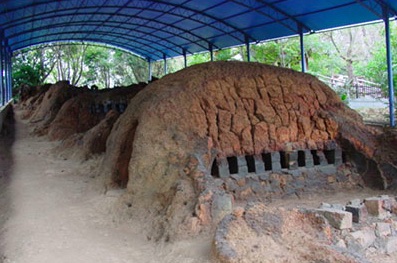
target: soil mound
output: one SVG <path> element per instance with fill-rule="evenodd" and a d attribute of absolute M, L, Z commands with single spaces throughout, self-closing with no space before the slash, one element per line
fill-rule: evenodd
<path fill-rule="evenodd" d="M 137 215 L 137 209 L 142 208 L 142 217 L 154 218 L 156 238 L 162 236 L 167 239 L 180 235 L 187 235 L 199 231 L 202 226 L 217 222 L 226 214 L 230 212 L 234 202 L 288 195 L 298 195 L 311 190 L 336 189 L 341 186 L 362 184 L 361 178 L 369 187 L 388 188 L 395 180 L 393 173 L 395 166 L 388 166 L 388 175 L 381 174 L 382 168 L 378 165 L 383 157 L 375 154 L 377 146 L 376 131 L 364 125 L 359 114 L 344 105 L 332 90 L 313 76 L 286 69 L 255 63 L 227 62 L 215 62 L 197 65 L 167 76 L 149 85 L 132 99 L 125 113 L 117 120 L 107 141 L 106 154 L 102 166 L 103 174 L 109 177 L 109 184 L 128 188 L 130 195 L 126 197 L 128 206 Z M 372 168 L 359 170 L 361 177 L 354 172 L 358 166 Z"/>
<path fill-rule="evenodd" d="M 92 128 L 85 133 L 82 139 L 82 143 L 83 153 L 84 159 L 88 159 L 91 155 L 100 153 L 105 152 L 106 148 L 106 141 L 109 135 L 114 124 L 118 118 L 120 114 L 114 110 L 110 110 L 106 115 L 104 119 L 100 121 L 97 125 Z"/>
<path fill-rule="evenodd" d="M 37 124 L 36 131 L 37 133 L 41 133 L 45 132 L 49 125 L 56 117 L 63 104 L 72 97 L 76 96 L 80 92 L 77 88 L 70 86 L 68 81 L 62 81 L 50 86 L 45 93 L 43 98 L 41 102 L 36 109 L 30 119 L 30 122 Z"/>
<path fill-rule="evenodd" d="M 82 137 L 75 134 L 84 133 L 99 124 L 101 120 L 105 119 L 106 114 L 110 111 L 118 112 L 113 114 L 107 119 L 106 123 L 97 128 L 99 133 L 102 128 L 103 130 L 101 134 L 95 136 L 101 140 L 96 142 L 101 144 L 93 148 L 91 139 L 86 138 L 88 145 L 84 148 L 85 156 L 104 150 L 106 138 L 102 138 L 110 133 L 106 130 L 112 128 L 107 126 L 113 124 L 120 113 L 124 112 L 128 104 L 129 100 L 145 87 L 145 83 L 134 84 L 127 87 L 117 87 L 112 89 L 98 90 L 89 90 L 87 87 L 79 88 L 71 86 L 68 81 L 62 81 L 52 85 L 48 84 L 42 86 L 32 87 L 25 85 L 21 86 L 20 93 L 21 98 L 19 106 L 23 111 L 22 118 L 30 118 L 30 123 L 34 123 L 34 134 L 43 135 L 47 134 L 51 140 L 65 140 L 73 135 L 77 135 L 66 142 L 69 148 L 77 145 L 81 145 L 80 141 Z"/>
<path fill-rule="evenodd" d="M 61 140 L 66 138 L 73 134 L 85 132 L 97 124 L 100 120 L 100 116 L 94 113 L 89 110 L 89 106 L 94 102 L 94 98 L 93 94 L 87 93 L 83 93 L 66 101 L 62 106 L 57 114 L 55 118 L 51 123 L 48 130 L 48 135 L 51 140 Z"/>

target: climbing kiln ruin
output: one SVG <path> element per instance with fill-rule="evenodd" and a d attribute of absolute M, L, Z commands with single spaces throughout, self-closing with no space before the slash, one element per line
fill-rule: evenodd
<path fill-rule="evenodd" d="M 299 195 L 312 191 L 335 190 L 344 187 L 353 187 L 364 184 L 370 187 L 383 189 L 395 186 L 396 160 L 380 153 L 376 131 L 364 125 L 360 116 L 341 102 L 338 96 L 328 87 L 313 76 L 286 69 L 255 63 L 229 62 L 214 62 L 193 66 L 165 77 L 149 85 L 134 97 L 126 110 L 115 123 L 106 143 L 106 152 L 101 169 L 103 175 L 107 176 L 109 185 L 127 187 L 128 193 L 124 198 L 133 213 L 140 214 L 147 219 L 154 218 L 153 236 L 170 238 L 195 233 L 220 220 L 223 216 L 231 211 L 234 203 L 256 200 L 263 200 L 290 195 Z"/>
<path fill-rule="evenodd" d="M 149 236 L 156 239 L 181 237 L 197 233 L 214 226 L 237 205 L 252 201 L 266 202 L 276 197 L 299 196 L 309 192 L 336 191 L 345 188 L 364 186 L 381 189 L 396 188 L 397 167 L 396 153 L 397 137 L 391 133 L 383 133 L 364 125 L 360 116 L 341 102 L 337 95 L 328 87 L 313 76 L 286 69 L 255 63 L 231 62 L 211 62 L 190 67 L 148 85 L 140 84 L 129 87 L 99 91 L 73 87 L 66 82 L 38 87 L 25 87 L 20 105 L 24 117 L 29 119 L 37 135 L 48 135 L 49 139 L 62 141 L 59 149 L 65 152 L 69 149 L 73 156 L 85 160 L 104 152 L 104 157 L 94 160 L 102 162 L 98 168 L 108 190 L 113 187 L 127 188 L 126 194 L 121 198 L 122 210 L 131 216 L 141 216 L 148 224 Z"/>

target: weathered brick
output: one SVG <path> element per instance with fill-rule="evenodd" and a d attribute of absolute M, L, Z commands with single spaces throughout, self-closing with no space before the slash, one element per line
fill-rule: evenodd
<path fill-rule="evenodd" d="M 239 175 L 243 175 L 243 176 L 248 174 L 248 169 L 247 162 L 245 156 L 239 156 L 237 157 L 238 169 L 238 173 Z"/>
<path fill-rule="evenodd" d="M 227 160 L 228 159 L 220 159 L 219 161 L 218 159 L 218 164 L 219 176 L 222 178 L 226 178 L 230 176 L 229 166 Z"/>
<path fill-rule="evenodd" d="M 272 152 L 271 155 L 272 167 L 272 171 L 274 172 L 278 172 L 282 170 L 281 165 L 281 161 L 280 163 L 281 158 L 280 157 L 280 153 L 278 152 Z"/>
<path fill-rule="evenodd" d="M 330 208 L 326 208 L 328 209 L 318 209 L 317 212 L 322 215 L 329 221 L 330 225 L 337 229 L 348 229 L 352 227 L 352 213 L 336 209 Z"/>
<path fill-rule="evenodd" d="M 314 163 L 313 156 L 311 152 L 311 151 L 306 149 L 304 152 L 305 156 L 305 167 L 310 168 L 314 167 Z"/>
<path fill-rule="evenodd" d="M 292 151 L 287 153 L 288 163 L 288 167 L 290 170 L 294 170 L 298 169 L 298 152 L 296 151 Z"/>
<path fill-rule="evenodd" d="M 328 162 L 324 153 L 325 152 L 319 151 L 317 151 L 317 155 L 319 159 L 320 165 L 323 166 L 328 165 Z"/>
<path fill-rule="evenodd" d="M 254 156 L 255 166 L 255 170 L 257 174 L 260 174 L 265 173 L 265 165 L 261 155 L 256 155 Z"/>
<path fill-rule="evenodd" d="M 338 148 L 336 148 L 335 151 L 335 166 L 339 166 L 343 164 L 343 160 L 342 149 Z"/>
<path fill-rule="evenodd" d="M 366 198 L 364 201 L 364 203 L 367 209 L 368 213 L 368 214 L 379 217 L 380 218 L 385 218 L 387 215 L 387 211 L 383 208 L 383 204 L 385 199 L 382 197 L 374 197 L 370 198 Z"/>

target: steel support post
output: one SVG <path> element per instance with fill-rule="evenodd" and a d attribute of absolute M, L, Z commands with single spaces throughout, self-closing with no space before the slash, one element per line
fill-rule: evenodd
<path fill-rule="evenodd" d="M 5 95 L 5 91 L 4 72 L 4 50 L 4 43 L 2 35 L 0 37 L 0 76 L 0 106 L 2 106 L 4 105 L 6 100 Z"/>
<path fill-rule="evenodd" d="M 11 100 L 13 96 L 12 87 L 12 63 L 11 59 L 12 57 L 12 53 L 9 47 L 7 47 L 7 61 L 8 77 L 7 75 L 8 83 L 8 96 L 9 94 L 8 100 Z"/>
<path fill-rule="evenodd" d="M 150 59 L 148 59 L 148 82 L 152 81 L 152 64 Z"/>
<path fill-rule="evenodd" d="M 5 102 L 7 103 L 9 100 L 9 81 L 8 77 L 9 73 L 8 64 L 8 58 L 7 49 L 5 45 L 4 50 L 4 70 L 5 88 Z"/>
<path fill-rule="evenodd" d="M 163 54 L 164 68 L 164 75 L 167 75 L 168 70 L 167 67 L 167 59 L 166 54 Z"/>
<path fill-rule="evenodd" d="M 247 37 L 245 38 L 245 42 L 247 53 L 247 61 L 250 62 L 251 60 L 251 56 L 250 47 L 249 38 Z"/>
<path fill-rule="evenodd" d="M 300 44 L 300 48 L 301 66 L 301 70 L 304 74 L 307 70 L 306 60 L 305 57 L 304 40 L 303 30 L 301 25 L 298 26 L 299 32 Z"/>
<path fill-rule="evenodd" d="M 187 68 L 187 55 L 186 50 L 183 50 L 184 65 L 184 68 Z"/>
<path fill-rule="evenodd" d="M 395 127 L 395 122 L 394 103 L 394 92 L 393 79 L 392 58 L 391 48 L 390 37 L 390 25 L 389 16 L 388 18 L 389 11 L 387 7 L 383 7 L 383 18 L 385 25 L 386 48 L 387 65 L 388 85 L 389 103 L 390 125 L 391 127 Z"/>
<path fill-rule="evenodd" d="M 212 44 L 209 44 L 210 59 L 211 63 L 212 62 L 214 61 L 213 46 Z"/>

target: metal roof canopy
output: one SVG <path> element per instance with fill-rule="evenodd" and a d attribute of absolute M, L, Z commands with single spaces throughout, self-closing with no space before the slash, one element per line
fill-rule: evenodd
<path fill-rule="evenodd" d="M 211 48 L 218 49 L 276 38 L 299 35 L 301 28 L 303 33 L 307 33 L 354 24 L 364 23 L 383 19 L 383 7 L 387 6 L 389 10 L 388 17 L 396 16 L 397 1 L 387 0 L 166 0 L 143 1 L 135 0 L 12 0 L 2 0 L 0 7 L 0 28 L 4 35 L 12 52 L 16 50 L 43 43 L 73 40 L 98 42 L 126 49 L 144 58 L 154 61 L 177 56 L 205 51 Z"/>
<path fill-rule="evenodd" d="M 28 47 L 45 43 L 68 41 L 85 41 L 102 43 L 130 51 L 146 59 L 150 62 L 183 55 L 218 49 L 245 44 L 248 48 L 250 43 L 297 35 L 301 36 L 302 54 L 303 52 L 303 34 L 357 24 L 383 20 L 388 28 L 389 19 L 397 15 L 397 0 L 391 0 L 149 0 L 145 1 L 135 0 L 0 0 L 0 18 L 1 68 L 6 70 L 5 77 L 1 76 L 3 87 L 7 86 L 7 96 L 9 97 L 10 73 L 9 58 L 14 51 Z M 390 61 L 390 53 L 386 56 Z"/>

